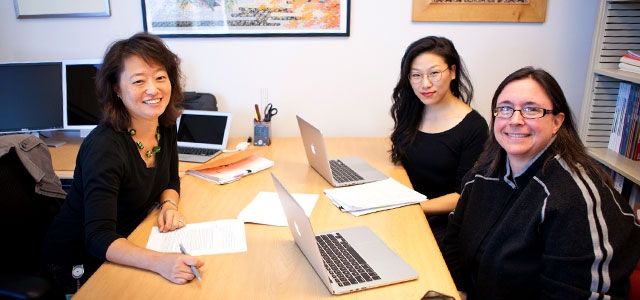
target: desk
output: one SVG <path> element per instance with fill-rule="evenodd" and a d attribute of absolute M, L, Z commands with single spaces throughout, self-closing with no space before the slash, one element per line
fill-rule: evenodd
<path fill-rule="evenodd" d="M 61 179 L 72 179 L 78 151 L 83 139 L 81 138 L 70 138 L 68 137 L 63 139 L 67 143 L 59 147 L 49 147 L 52 158 L 53 169 Z M 200 164 L 197 163 L 181 162 L 179 164 L 179 175 L 183 176 L 185 171 Z M 238 139 L 236 143 L 230 143 L 230 145 L 234 145 L 242 139 Z"/>
<path fill-rule="evenodd" d="M 188 175 L 182 177 L 180 209 L 190 223 L 231 218 L 236 218 L 240 211 L 261 191 L 276 191 L 269 173 L 274 172 L 291 193 L 313 193 L 321 195 L 310 218 L 316 232 L 358 225 L 367 225 L 420 274 L 418 280 L 337 296 L 331 295 L 294 242 L 288 228 L 254 224 L 245 224 L 248 252 L 200 256 L 206 263 L 200 270 L 202 281 L 195 280 L 185 285 L 177 285 L 152 272 L 105 262 L 82 287 L 73 299 L 212 299 L 420 299 L 425 292 L 431 289 L 458 297 L 455 286 L 419 205 L 413 205 L 357 217 L 339 211 L 322 192 L 330 185 L 308 165 L 300 138 L 275 138 L 270 146 L 258 154 L 276 161 L 274 167 L 226 185 L 219 185 Z M 333 156 L 358 155 L 386 174 L 409 186 L 409 180 L 403 168 L 390 163 L 388 154 L 389 144 L 388 138 L 327 138 L 328 152 Z M 127 239 L 145 248 L 152 227 L 156 224 L 157 211 L 150 214 Z M 241 140 L 237 139 L 230 141 L 231 146 Z M 53 156 L 54 163 L 58 158 L 56 152 Z"/>

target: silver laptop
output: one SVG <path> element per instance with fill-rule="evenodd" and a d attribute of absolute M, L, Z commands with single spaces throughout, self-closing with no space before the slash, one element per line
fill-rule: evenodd
<path fill-rule="evenodd" d="M 282 184 L 273 173 L 271 173 L 274 183 L 295 242 L 325 285 L 332 294 L 342 294 L 417 279 L 419 274 L 380 239 L 375 233 L 365 226 L 353 227 L 315 234 L 309 219 L 304 210 Z M 346 259 L 335 259 L 331 257 L 342 258 L 341 254 L 333 254 L 339 252 L 336 248 L 346 245 Z M 352 261 L 355 266 L 346 266 L 340 265 L 344 261 Z"/>
<path fill-rule="evenodd" d="M 222 150 L 226 149 L 231 125 L 231 113 L 226 112 L 199 110 L 184 110 L 177 122 L 177 139 L 179 158 L 180 161 L 194 162 L 203 163 L 220 154 Z"/>
<path fill-rule="evenodd" d="M 340 187 L 382 180 L 388 178 L 385 174 L 374 168 L 361 158 L 357 156 L 344 157 L 329 159 L 328 156 L 321 131 L 299 116 L 296 116 L 308 161 L 311 167 L 317 171 L 323 178 L 335 187 Z"/>

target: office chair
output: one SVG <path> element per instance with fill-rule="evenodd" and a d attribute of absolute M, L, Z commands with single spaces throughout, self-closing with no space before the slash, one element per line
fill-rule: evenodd
<path fill-rule="evenodd" d="M 216 97 L 212 94 L 208 93 L 202 93 L 187 91 L 189 92 L 183 92 L 184 99 L 183 103 L 184 109 L 195 110 L 202 110 L 217 111 L 218 109 L 217 101 Z"/>
<path fill-rule="evenodd" d="M 3 245 L 0 249 L 0 264 L 3 268 L 0 272 L 0 299 L 49 299 L 51 284 L 45 279 L 39 276 L 41 251 L 44 236 L 52 220 L 59 210 L 63 199 L 45 196 L 35 192 L 36 182 L 17 155 L 15 148 L 10 148 L 8 153 L 0 157 L 0 211 L 3 215 L 0 219 L 0 226 L 2 233 Z"/>

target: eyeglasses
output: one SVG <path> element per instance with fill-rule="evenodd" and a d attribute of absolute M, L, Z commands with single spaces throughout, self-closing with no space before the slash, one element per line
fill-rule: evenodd
<path fill-rule="evenodd" d="M 433 71 L 426 73 L 428 74 L 415 73 L 411 73 L 409 76 L 410 82 L 414 84 L 422 83 L 424 79 L 425 76 L 427 76 L 431 82 L 437 82 L 441 80 L 443 72 L 449 69 L 449 67 L 447 67 L 447 68 L 441 71 Z"/>
<path fill-rule="evenodd" d="M 515 111 L 519 111 L 523 118 L 530 119 L 534 119 L 541 118 L 549 113 L 554 113 L 554 111 L 537 107 L 524 107 L 520 109 L 515 109 L 511 107 L 505 106 L 497 107 L 493 110 L 494 117 L 499 118 L 511 118 Z"/>

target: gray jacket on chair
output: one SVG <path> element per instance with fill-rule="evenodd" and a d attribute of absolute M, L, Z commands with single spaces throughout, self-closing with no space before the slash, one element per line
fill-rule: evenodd
<path fill-rule="evenodd" d="M 59 177 L 55 174 L 52 164 L 51 155 L 46 145 L 41 139 L 29 134 L 13 134 L 9 135 L 0 136 L 0 158 L 8 153 L 11 148 L 15 148 L 17 154 L 25 168 L 29 172 L 36 182 L 36 193 L 51 197 L 65 199 L 67 194 L 63 189 Z"/>

